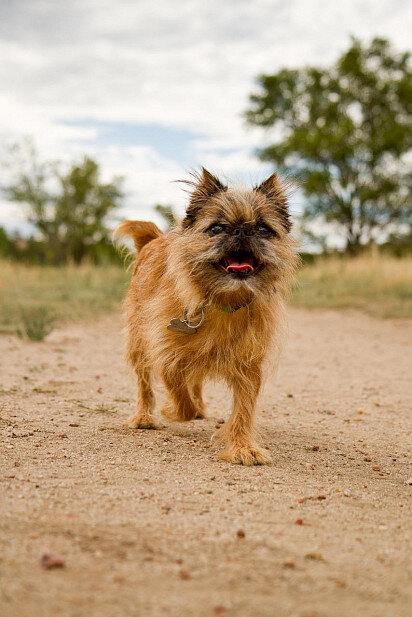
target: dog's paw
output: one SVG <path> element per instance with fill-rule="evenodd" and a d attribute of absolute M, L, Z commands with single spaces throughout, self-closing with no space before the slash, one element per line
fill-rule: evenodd
<path fill-rule="evenodd" d="M 172 403 L 167 403 L 161 408 L 160 412 L 161 416 L 166 419 L 166 420 L 171 422 L 175 421 L 179 421 L 180 419 L 178 412 L 178 411 Z"/>
<path fill-rule="evenodd" d="M 127 426 L 134 429 L 159 429 L 162 427 L 152 419 L 136 416 L 131 416 L 126 423 Z"/>
<path fill-rule="evenodd" d="M 270 462 L 271 458 L 269 452 L 263 448 L 251 445 L 239 446 L 235 446 L 231 445 L 226 450 L 219 454 L 219 458 L 227 462 L 249 466 L 258 465 L 262 465 Z"/>
<path fill-rule="evenodd" d="M 197 417 L 197 410 L 193 407 L 189 407 L 184 409 L 180 409 L 174 406 L 173 403 L 166 403 L 160 411 L 161 415 L 169 422 L 184 422 L 192 420 Z"/>

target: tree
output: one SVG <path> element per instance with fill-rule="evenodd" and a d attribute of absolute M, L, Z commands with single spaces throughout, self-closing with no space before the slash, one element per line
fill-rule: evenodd
<path fill-rule="evenodd" d="M 86 156 L 78 163 L 73 164 L 65 169 L 62 163 L 50 162 L 40 162 L 33 147 L 28 145 L 18 145 L 13 148 L 13 155 L 7 166 L 11 172 L 11 179 L 2 186 L 3 193 L 8 200 L 21 203 L 26 206 L 28 222 L 32 223 L 48 246 L 54 263 L 63 263 L 71 260 L 79 264 L 95 246 L 107 240 L 108 232 L 105 223 L 108 216 L 119 207 L 122 196 L 120 178 L 116 178 L 107 183 L 101 182 L 99 164 Z"/>
<path fill-rule="evenodd" d="M 0 227 L 0 258 L 4 257 L 8 257 L 11 255 L 13 246 L 11 241 L 6 231 L 3 227 Z"/>
<path fill-rule="evenodd" d="M 164 220 L 168 231 L 176 222 L 176 217 L 172 206 L 160 204 L 155 204 L 154 209 Z"/>
<path fill-rule="evenodd" d="M 353 39 L 350 47 L 331 68 L 308 67 L 294 70 L 284 69 L 273 75 L 261 75 L 258 79 L 260 91 L 250 96 L 250 107 L 245 115 L 250 124 L 275 130 L 278 140 L 258 152 L 262 160 L 275 163 L 281 172 L 302 178 L 302 187 L 307 200 L 304 216 L 307 220 L 320 219 L 327 223 L 333 222 L 344 235 L 348 250 L 356 251 L 359 247 L 396 229 L 407 229 L 411 214 L 411 203 L 408 189 L 411 177 L 404 158 L 411 146 L 411 133 L 408 115 L 412 106 L 412 84 L 408 53 L 394 53 L 388 41 L 376 38 L 366 47 L 359 40 Z"/>

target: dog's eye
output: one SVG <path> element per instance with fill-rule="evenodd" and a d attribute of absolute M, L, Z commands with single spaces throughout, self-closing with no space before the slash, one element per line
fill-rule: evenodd
<path fill-rule="evenodd" d="M 267 226 L 263 224 L 260 224 L 257 230 L 260 235 L 264 237 L 268 237 L 272 235 L 275 235 L 275 233 L 272 229 Z"/>
<path fill-rule="evenodd" d="M 212 235 L 216 235 L 223 232 L 223 226 L 219 224 L 213 224 L 208 230 Z"/>

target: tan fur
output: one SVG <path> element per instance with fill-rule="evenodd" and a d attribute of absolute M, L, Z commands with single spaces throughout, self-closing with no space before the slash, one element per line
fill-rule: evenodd
<path fill-rule="evenodd" d="M 226 445 L 221 457 L 230 462 L 250 465 L 265 463 L 269 458 L 267 451 L 259 445 L 254 430 L 255 407 L 262 380 L 262 364 L 273 344 L 278 347 L 284 322 L 284 298 L 290 286 L 297 260 L 289 230 L 286 199 L 277 176 L 272 176 L 260 187 L 253 190 L 228 189 L 204 169 L 195 179 L 185 220 L 167 234 L 162 234 L 154 224 L 127 220 L 120 227 L 119 233 L 132 235 L 138 252 L 134 272 L 124 306 L 128 332 L 128 360 L 136 372 L 138 383 L 137 412 L 129 419 L 132 428 L 155 428 L 154 407 L 155 402 L 151 383 L 154 375 L 160 375 L 168 393 L 168 401 L 161 411 L 168 420 L 185 421 L 204 416 L 204 405 L 201 392 L 205 377 L 224 379 L 233 391 L 233 408 L 228 423 L 218 431 L 217 441 Z M 265 222 L 277 233 L 275 237 L 263 240 L 254 232 L 247 241 L 264 261 L 264 268 L 244 280 L 234 280 L 211 264 L 222 255 L 222 243 L 231 248 L 235 240 L 228 234 L 213 237 L 206 229 L 218 219 L 228 226 L 244 225 L 255 231 L 258 219 Z M 167 326 L 173 317 L 181 318 L 183 311 L 187 311 L 189 323 L 200 321 L 201 307 L 205 307 L 205 319 L 196 334 L 191 335 L 167 330 Z M 218 306 L 247 304 L 232 314 L 224 312 Z"/>

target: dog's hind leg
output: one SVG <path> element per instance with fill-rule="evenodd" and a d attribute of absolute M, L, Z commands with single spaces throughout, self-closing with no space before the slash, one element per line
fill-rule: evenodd
<path fill-rule="evenodd" d="M 131 428 L 150 429 L 158 428 L 153 416 L 153 412 L 155 403 L 155 399 L 152 387 L 150 370 L 146 366 L 136 368 L 138 390 L 137 395 L 137 409 L 135 414 L 128 419 L 128 424 Z"/>
<path fill-rule="evenodd" d="M 163 381 L 167 389 L 170 399 L 162 409 L 161 412 L 166 419 L 172 421 L 188 421 L 194 419 L 197 415 L 199 411 L 198 406 L 191 393 L 184 375 L 180 370 L 172 370 L 170 368 L 162 374 Z"/>
<path fill-rule="evenodd" d="M 202 395 L 202 382 L 196 382 L 192 388 L 192 394 L 194 402 L 196 406 L 197 411 L 196 415 L 196 419 L 202 419 L 206 417 L 205 408 L 205 404 Z"/>

